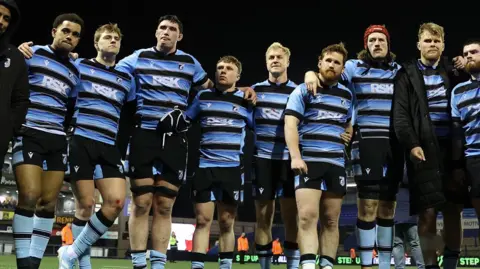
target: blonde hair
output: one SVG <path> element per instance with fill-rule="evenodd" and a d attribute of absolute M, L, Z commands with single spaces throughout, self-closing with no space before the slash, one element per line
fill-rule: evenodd
<path fill-rule="evenodd" d="M 219 59 L 217 63 L 217 65 L 221 62 L 227 63 L 231 63 L 235 65 L 238 69 L 238 73 L 241 74 L 242 70 L 242 65 L 241 63 L 236 57 L 228 55 L 229 56 L 224 56 Z"/>
<path fill-rule="evenodd" d="M 429 23 L 425 23 L 421 24 L 418 33 L 418 39 L 420 40 L 423 33 L 427 31 L 433 35 L 441 37 L 442 40 L 444 40 L 445 33 L 444 32 L 444 28 L 441 26 L 432 22 L 427 22 Z"/>
<path fill-rule="evenodd" d="M 336 52 L 342 55 L 343 57 L 343 64 L 344 62 L 344 65 L 347 60 L 348 52 L 345 47 L 343 42 L 341 42 L 337 44 L 333 44 L 328 46 L 323 49 L 320 56 L 319 55 L 319 60 L 322 60 L 326 53 L 331 53 Z"/>
<path fill-rule="evenodd" d="M 94 37 L 94 41 L 97 42 L 98 42 L 101 36 L 104 32 L 111 33 L 117 33 L 122 40 L 123 36 L 120 29 L 117 24 L 110 23 L 100 26 L 95 32 Z"/>
<path fill-rule="evenodd" d="M 266 52 L 265 56 L 268 57 L 268 53 L 270 50 L 277 49 L 281 49 L 289 59 L 291 55 L 290 49 L 284 46 L 281 43 L 277 42 L 273 42 L 268 48 Z"/>

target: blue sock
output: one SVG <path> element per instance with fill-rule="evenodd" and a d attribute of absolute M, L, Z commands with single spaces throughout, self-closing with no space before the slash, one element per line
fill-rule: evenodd
<path fill-rule="evenodd" d="M 13 219 L 13 236 L 15 244 L 15 249 L 17 261 L 17 268 L 30 268 L 30 254 L 29 254 L 33 229 L 33 218 L 34 212 L 29 210 L 23 209 L 16 207 Z"/>
<path fill-rule="evenodd" d="M 87 223 L 87 221 L 84 221 L 77 218 L 74 218 L 74 220 L 72 224 L 72 231 L 74 239 L 75 240 L 78 238 L 83 230 Z M 78 261 L 80 269 L 91 269 L 91 263 L 90 259 L 91 247 L 87 248 L 85 252 L 80 256 Z"/>
<path fill-rule="evenodd" d="M 31 261 L 34 268 L 38 268 L 43 257 L 46 248 L 50 239 L 54 222 L 54 212 L 46 212 L 42 211 L 40 212 L 36 212 L 33 218 L 33 229 L 30 248 L 29 255 L 31 257 Z"/>
<path fill-rule="evenodd" d="M 272 253 L 272 242 L 269 243 L 265 245 L 262 245 L 256 244 L 256 252 L 258 256 L 261 269 L 270 269 Z"/>
<path fill-rule="evenodd" d="M 233 252 L 220 252 L 219 255 L 220 261 L 219 265 L 219 269 L 231 269 L 232 267 L 233 256 Z"/>
<path fill-rule="evenodd" d="M 86 252 L 86 250 L 90 248 L 104 233 L 108 231 L 109 227 L 113 226 L 113 221 L 107 219 L 103 214 L 101 210 L 98 211 L 91 217 L 87 224 L 78 237 L 74 242 L 73 249 L 77 257 L 79 257 Z"/>
<path fill-rule="evenodd" d="M 151 250 L 150 253 L 150 257 L 151 269 L 164 269 L 167 259 L 167 258 L 166 254 L 153 250 Z"/>
<path fill-rule="evenodd" d="M 322 255 L 321 257 L 320 255 L 320 268 L 322 268 L 326 266 L 329 266 L 333 268 L 333 265 L 335 261 L 334 258 L 327 256 Z"/>
<path fill-rule="evenodd" d="M 393 233 L 394 219 L 385 219 L 377 218 L 377 242 L 379 262 L 379 269 L 391 269 L 391 256 L 393 244 Z"/>
<path fill-rule="evenodd" d="M 357 225 L 356 223 L 357 228 L 356 233 L 357 231 L 357 243 L 360 254 L 361 261 L 361 265 L 367 267 L 372 267 L 372 253 L 374 248 L 376 236 L 375 222 L 367 222 L 357 219 Z"/>
<path fill-rule="evenodd" d="M 146 269 L 147 267 L 146 250 L 132 250 L 131 253 L 132 263 L 134 267 L 132 268 L 137 269 Z"/>
<path fill-rule="evenodd" d="M 310 268 L 315 269 L 316 261 L 316 254 L 304 254 L 300 256 L 300 265 L 304 268 L 306 267 L 310 269 Z"/>
<path fill-rule="evenodd" d="M 286 241 L 284 243 L 284 253 L 286 257 L 287 261 L 287 269 L 297 269 L 299 268 L 300 258 L 300 252 L 297 243 L 294 243 Z"/>
<path fill-rule="evenodd" d="M 203 253 L 191 252 L 190 255 L 191 265 L 191 269 L 204 269 L 204 261 L 206 256 L 207 255 Z"/>
<path fill-rule="evenodd" d="M 447 247 L 445 246 L 444 250 L 443 259 L 443 268 L 446 269 L 456 269 L 460 253 L 460 251 L 458 250 L 451 250 Z"/>

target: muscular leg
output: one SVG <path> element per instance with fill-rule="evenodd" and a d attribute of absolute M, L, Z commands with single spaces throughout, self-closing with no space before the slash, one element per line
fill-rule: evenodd
<path fill-rule="evenodd" d="M 42 179 L 41 196 L 37 203 L 35 212 L 31 245 L 29 254 L 30 254 L 32 264 L 32 268 L 39 268 L 42 257 L 43 258 L 45 250 L 48 244 L 53 226 L 56 206 L 58 195 L 63 184 L 65 172 L 63 171 L 46 171 L 42 173 Z"/>
<path fill-rule="evenodd" d="M 220 262 L 219 269 L 232 269 L 233 253 L 235 246 L 234 226 L 234 222 L 236 217 L 237 209 L 236 205 L 227 204 L 222 202 L 217 202 L 218 220 L 220 230 L 219 245 L 219 254 Z"/>
<path fill-rule="evenodd" d="M 15 167 L 16 182 L 18 191 L 18 202 L 13 220 L 13 235 L 15 243 L 15 249 L 17 261 L 17 267 L 21 269 L 30 269 L 30 248 L 33 229 L 33 217 L 37 201 L 40 198 L 42 186 L 41 182 L 41 178 L 43 170 L 40 166 L 26 164 Z"/>
<path fill-rule="evenodd" d="M 332 268 L 335 261 L 337 251 L 339 242 L 339 226 L 338 226 L 342 203 L 343 199 L 343 195 L 336 194 L 329 192 L 324 192 L 321 198 L 320 207 L 320 220 L 321 224 L 320 239 L 321 248 L 320 265 L 322 268 L 328 266 Z"/>
<path fill-rule="evenodd" d="M 433 266 L 438 266 L 436 254 L 436 224 L 437 212 L 432 208 L 422 210 L 419 215 L 418 228 L 418 233 L 420 241 L 420 244 L 426 267 L 426 268 L 430 268 Z"/>
<path fill-rule="evenodd" d="M 272 230 L 273 220 L 275 209 L 275 200 L 255 200 L 256 216 L 255 243 L 255 245 L 257 254 L 259 257 L 260 266 L 262 269 L 266 269 L 270 268 L 270 261 L 272 254 Z"/>
<path fill-rule="evenodd" d="M 209 235 L 210 229 L 214 216 L 215 206 L 214 202 L 208 202 L 206 203 L 196 203 L 194 206 L 196 219 L 196 223 L 195 230 L 193 236 L 193 246 L 191 256 L 191 269 L 204 269 L 204 263 L 209 242 Z"/>
<path fill-rule="evenodd" d="M 444 221 L 444 228 L 447 232 L 444 237 L 445 247 L 444 252 L 443 265 L 445 269 L 454 269 L 457 267 L 463 236 L 462 220 L 462 216 L 463 204 L 455 204 L 448 201 L 445 206 L 443 211 Z"/>
<path fill-rule="evenodd" d="M 163 187 L 163 190 L 168 189 L 168 193 L 164 193 L 157 191 L 154 196 L 153 207 L 152 235 L 152 243 L 153 249 L 151 252 L 151 263 L 152 269 L 163 269 L 166 261 L 166 252 L 168 247 L 171 230 L 172 209 L 179 189 L 180 188 L 164 180 L 160 179 L 161 180 L 156 180 L 155 185 L 159 191 L 158 187 Z"/>
<path fill-rule="evenodd" d="M 322 195 L 322 190 L 302 188 L 295 191 L 298 211 L 298 238 L 300 253 L 301 254 L 300 261 L 303 269 L 311 269 L 315 268 L 316 255 L 318 251 L 318 241 L 317 226 L 319 215 L 319 207 L 320 199 Z"/>
<path fill-rule="evenodd" d="M 85 227 L 72 245 L 58 251 L 61 253 L 61 258 L 60 262 L 63 268 L 70 268 L 75 265 L 75 260 L 86 252 L 113 224 L 115 219 L 123 208 L 126 191 L 126 187 L 125 180 L 121 178 L 104 178 L 96 181 L 96 184 L 99 191 L 103 198 L 103 203 L 101 209 L 92 216 Z"/>
<path fill-rule="evenodd" d="M 133 204 L 131 202 L 131 212 L 128 224 L 130 246 L 133 265 L 137 268 L 147 268 L 146 253 L 149 229 L 149 213 L 152 205 L 153 193 L 152 194 L 154 181 L 152 178 L 140 179 L 130 180 L 132 187 Z M 136 192 L 135 188 L 140 188 Z"/>
<path fill-rule="evenodd" d="M 357 229 L 357 241 L 359 249 L 361 261 L 361 269 L 370 269 L 372 266 L 372 252 L 375 244 L 376 236 L 375 222 L 377 215 L 379 200 L 368 199 L 364 199 L 358 198 L 357 201 L 358 208 Z"/>
<path fill-rule="evenodd" d="M 72 189 L 75 199 L 75 208 L 76 206 L 75 218 L 72 225 L 72 232 L 75 240 L 79 237 L 82 231 L 87 224 L 88 221 L 92 215 L 94 209 L 95 203 L 94 195 L 95 193 L 95 185 L 93 179 L 88 179 L 84 180 L 76 180 L 71 183 Z M 79 269 L 87 269 L 91 268 L 90 253 L 90 249 L 87 249 L 84 254 L 79 257 Z"/>
<path fill-rule="evenodd" d="M 284 223 L 285 233 L 284 252 L 286 256 L 287 260 L 287 269 L 296 269 L 299 267 L 300 257 L 300 252 L 298 248 L 297 237 L 298 225 L 297 227 L 298 216 L 297 207 L 296 203 L 295 198 L 281 198 L 279 202 L 280 202 L 280 206 L 283 223 Z"/>
<path fill-rule="evenodd" d="M 393 244 L 393 234 L 394 218 L 396 205 L 396 201 L 384 201 L 380 200 L 378 205 L 377 218 L 377 246 L 379 254 L 379 269 L 388 269 L 390 268 L 392 248 Z"/>

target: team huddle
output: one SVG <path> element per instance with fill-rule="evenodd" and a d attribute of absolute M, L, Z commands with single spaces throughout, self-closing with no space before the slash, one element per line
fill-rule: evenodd
<path fill-rule="evenodd" d="M 13 222 L 17 268 L 39 268 L 52 230 L 56 200 L 68 169 L 77 208 L 72 226 L 74 244 L 59 249 L 59 268 L 73 268 L 78 260 L 80 269 L 91 268 L 90 248 L 112 225 L 124 206 L 127 177 L 130 181 L 133 202 L 129 223 L 130 246 L 133 269 L 147 268 L 147 241 L 151 230 L 150 264 L 153 269 L 164 269 L 171 230 L 171 212 L 179 190 L 186 180 L 188 152 L 187 132 L 194 123 L 200 127 L 199 163 L 192 182 L 191 193 L 196 219 L 190 268 L 203 269 L 209 242 L 209 233 L 216 206 L 220 231 L 219 246 L 219 265 L 221 269 L 231 268 L 235 246 L 234 223 L 238 206 L 243 202 L 244 188 L 244 151 L 247 132 L 253 132 L 255 148 L 253 190 L 256 214 L 255 246 L 262 269 L 270 268 L 272 253 L 272 227 L 275 199 L 279 198 L 285 230 L 284 250 L 288 268 L 314 269 L 318 253 L 321 268 L 333 268 L 339 243 L 338 223 L 343 199 L 346 193 L 346 159 L 351 157 L 358 193 L 357 243 L 363 269 L 372 267 L 372 251 L 377 245 L 380 269 L 390 268 L 396 197 L 406 164 L 408 173 L 412 215 L 418 215 L 418 230 L 426 268 L 438 268 L 435 241 L 437 213 L 443 212 L 445 229 L 450 232 L 445 236 L 444 268 L 456 268 L 462 240 L 461 213 L 464 205 L 473 206 L 480 214 L 480 159 L 479 118 L 480 40 L 468 41 L 463 48 L 463 55 L 450 62 L 443 60 L 444 32 L 442 27 L 433 23 L 421 24 L 418 34 L 419 59 L 400 64 L 390 49 L 390 35 L 384 26 L 372 25 L 364 32 L 364 48 L 355 59 L 348 60 L 346 47 L 341 43 L 324 47 L 318 59 L 318 70 L 305 73 L 305 83 L 297 84 L 288 79 L 287 71 L 290 61 L 290 50 L 277 41 L 267 48 L 265 58 L 269 78 L 250 87 L 239 87 L 237 83 L 243 71 L 241 62 L 233 56 L 224 56 L 217 60 L 215 78 L 211 81 L 195 57 L 176 48 L 183 37 L 183 25 L 175 15 L 160 17 L 156 31 L 157 45 L 137 51 L 117 62 L 123 34 L 116 24 L 107 24 L 98 28 L 94 36 L 95 58 L 79 58 L 73 52 L 82 37 L 84 22 L 77 14 L 61 14 L 53 22 L 51 45 L 21 44 L 18 49 L 23 55 L 28 76 L 28 103 L 22 123 L 14 132 L 13 163 L 18 189 L 18 203 Z M 123 127 L 129 135 L 128 168 L 124 171 L 123 161 L 127 148 L 117 146 L 118 137 Z M 16 7 L 9 1 L 0 1 L 0 15 L 14 13 Z M 104 199 L 101 209 L 93 214 L 95 187 Z M 152 228 L 148 227 L 149 212 L 153 208 Z M 195 91 L 195 97 L 189 101 L 190 91 Z"/>

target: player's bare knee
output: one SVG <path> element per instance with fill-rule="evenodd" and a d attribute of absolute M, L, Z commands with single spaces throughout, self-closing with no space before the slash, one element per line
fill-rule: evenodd
<path fill-rule="evenodd" d="M 165 202 L 159 202 L 161 203 L 157 203 L 155 212 L 158 216 L 163 217 L 170 218 L 172 213 L 172 209 L 173 205 L 171 203 Z"/>
<path fill-rule="evenodd" d="M 309 228 L 313 225 L 317 226 L 316 225 L 316 220 L 318 220 L 318 210 L 316 210 L 312 207 L 303 207 L 299 209 L 298 214 L 298 223 L 299 229 L 303 229 L 304 230 Z"/>
<path fill-rule="evenodd" d="M 87 219 L 91 217 L 95 203 L 93 197 L 84 197 L 86 198 L 77 199 L 77 203 L 76 207 L 77 207 L 76 211 L 76 215 L 82 218 L 83 219 Z"/>
<path fill-rule="evenodd" d="M 327 212 L 325 216 L 322 217 L 323 222 L 322 223 L 322 227 L 327 230 L 337 230 L 338 228 L 338 223 L 339 215 L 335 213 L 331 213 Z"/>
<path fill-rule="evenodd" d="M 226 233 L 230 232 L 233 228 L 234 222 L 234 218 L 226 214 L 225 214 L 219 218 L 219 228 L 221 233 Z"/>
<path fill-rule="evenodd" d="M 152 204 L 152 200 L 146 199 L 135 199 L 133 206 L 133 210 L 132 211 L 135 216 L 139 216 L 148 215 L 150 211 Z"/>
<path fill-rule="evenodd" d="M 378 217 L 384 219 L 393 219 L 395 214 L 396 203 L 394 202 L 381 201 L 378 206 Z"/>
<path fill-rule="evenodd" d="M 379 201 L 373 200 L 360 200 L 360 202 L 358 205 L 358 217 L 359 219 L 364 221 L 371 222 L 375 220 L 377 216 L 378 202 Z"/>
<path fill-rule="evenodd" d="M 35 191 L 31 190 L 33 191 L 19 192 L 18 205 L 19 206 L 26 209 L 33 210 L 35 209 L 37 203 L 40 198 L 40 192 Z"/>
<path fill-rule="evenodd" d="M 92 211 L 95 205 L 95 201 L 93 197 L 83 197 L 77 200 L 79 209 L 83 211 Z"/>
<path fill-rule="evenodd" d="M 196 221 L 196 227 L 200 229 L 205 228 L 207 228 L 211 226 L 212 220 L 211 216 L 206 215 L 208 214 L 199 213 L 199 215 L 197 212 Z"/>
<path fill-rule="evenodd" d="M 118 213 L 123 209 L 125 200 L 125 197 L 121 197 L 120 195 L 111 195 L 103 202 L 103 206 L 107 207 Z"/>

